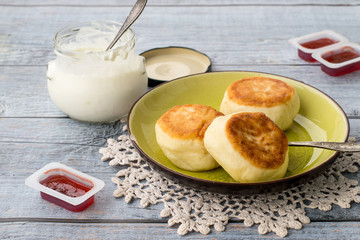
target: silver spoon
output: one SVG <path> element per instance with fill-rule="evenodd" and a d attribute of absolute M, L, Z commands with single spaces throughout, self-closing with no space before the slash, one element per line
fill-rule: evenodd
<path fill-rule="evenodd" d="M 132 25 L 142 12 L 146 5 L 147 1 L 148 0 L 137 0 L 137 1 L 131 10 L 125 21 L 122 25 L 119 31 L 114 39 L 110 44 L 106 50 L 110 50 L 131 25 Z"/>
<path fill-rule="evenodd" d="M 314 142 L 308 141 L 310 142 L 288 142 L 288 146 L 296 146 L 313 147 L 326 149 L 344 152 L 359 152 L 360 150 L 360 142 Z"/>

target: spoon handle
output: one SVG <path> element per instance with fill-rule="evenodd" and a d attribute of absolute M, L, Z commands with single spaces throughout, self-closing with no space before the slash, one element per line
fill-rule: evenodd
<path fill-rule="evenodd" d="M 360 150 L 360 142 L 314 142 L 308 141 L 310 142 L 288 142 L 288 145 L 291 146 L 295 146 L 314 147 L 321 148 L 338 151 L 345 152 L 359 152 Z"/>
<path fill-rule="evenodd" d="M 137 1 L 131 10 L 125 21 L 122 25 L 119 31 L 114 39 L 110 44 L 106 50 L 110 50 L 116 43 L 120 38 L 133 23 L 139 16 L 142 12 L 146 5 L 147 1 L 148 0 L 137 0 Z"/>

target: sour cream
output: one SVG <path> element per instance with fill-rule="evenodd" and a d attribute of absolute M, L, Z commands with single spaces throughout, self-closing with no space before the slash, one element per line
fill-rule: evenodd
<path fill-rule="evenodd" d="M 67 27 L 59 31 L 55 38 L 55 47 L 56 59 L 48 63 L 47 77 L 48 89 L 50 97 L 57 107 L 70 117 L 77 120 L 89 122 L 110 122 L 115 121 L 128 114 L 132 104 L 147 90 L 147 77 L 144 62 L 144 58 L 134 53 L 135 39 L 134 34 L 131 29 L 126 32 L 112 50 L 106 51 L 105 50 L 116 34 L 121 25 L 120 23 L 94 21 L 75 25 Z"/>

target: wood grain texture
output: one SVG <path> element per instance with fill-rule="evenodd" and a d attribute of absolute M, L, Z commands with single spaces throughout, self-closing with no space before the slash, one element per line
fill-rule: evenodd
<path fill-rule="evenodd" d="M 360 6 L 349 7 L 345 6 L 332 7 L 326 6 L 227 6 L 205 6 L 195 7 L 180 6 L 163 8 L 148 6 L 133 27 L 137 37 L 137 51 L 141 52 L 152 48 L 173 45 L 179 45 L 197 49 L 208 54 L 212 59 L 215 65 L 255 65 L 268 64 L 272 65 L 307 64 L 296 56 L 296 50 L 287 43 L 288 39 L 302 35 L 326 29 L 332 29 L 354 41 L 360 42 L 358 27 L 360 23 L 360 18 L 353 18 L 360 10 Z M 48 61 L 54 58 L 53 49 L 53 38 L 58 30 L 65 26 L 78 22 L 94 20 L 115 20 L 122 21 L 128 13 L 129 9 L 120 7 L 94 7 L 85 9 L 81 7 L 37 7 L 29 8 L 5 6 L 1 8 L 0 20 L 2 24 L 1 31 L 0 65 L 46 65 Z"/>
<path fill-rule="evenodd" d="M 41 118 L 1 118 L 0 142 L 17 142 L 22 143 L 26 142 L 43 143 L 51 143 L 70 144 L 90 146 L 104 146 L 107 138 L 113 138 L 121 134 L 122 129 L 120 121 L 114 123 L 106 124 L 91 124 L 79 122 L 71 119 Z"/>
<path fill-rule="evenodd" d="M 246 228 L 240 223 L 233 223 L 229 224 L 224 232 L 217 232 L 213 230 L 210 235 L 202 235 L 199 233 L 193 233 L 183 236 L 177 235 L 175 227 L 170 228 L 164 223 L 147 223 L 141 224 L 125 223 L 94 224 L 72 223 L 25 222 L 17 222 L 13 223 L 0 223 L 0 230 L 5 239 L 35 239 L 39 240 L 46 239 L 102 239 L 155 239 L 159 240 L 164 239 L 221 239 L 225 240 L 236 239 L 285 239 L 279 237 L 272 233 L 264 235 L 259 235 L 256 227 Z M 349 240 L 358 239 L 359 234 L 358 230 L 360 223 L 356 222 L 333 222 L 331 223 L 317 222 L 306 225 L 300 230 L 289 230 L 289 235 L 286 239 L 345 239 Z"/>
<path fill-rule="evenodd" d="M 161 218 L 162 203 L 145 208 L 140 206 L 139 199 L 127 204 L 123 198 L 117 199 L 112 196 L 116 186 L 111 179 L 121 167 L 102 162 L 99 148 L 107 146 L 106 139 L 115 138 L 122 133 L 124 123 L 98 124 L 81 123 L 70 119 L 53 104 L 47 92 L 46 79 L 46 64 L 55 57 L 53 50 L 53 37 L 59 29 L 73 23 L 94 20 L 123 20 L 136 0 L 53 0 L 49 1 L 31 0 L 0 0 L 0 200 L 0 239 L 205 239 L 277 239 L 276 234 L 258 235 L 257 225 L 249 229 L 239 220 L 231 220 L 224 233 L 213 231 L 209 236 L 193 233 L 186 236 L 178 236 L 176 227 L 168 227 L 166 218 Z M 153 48 L 175 45 L 189 47 L 204 52 L 212 59 L 214 71 L 241 70 L 267 72 L 290 77 L 311 85 L 327 94 L 340 104 L 350 119 L 351 135 L 360 140 L 360 71 L 338 78 L 331 77 L 321 72 L 319 64 L 310 64 L 299 59 L 294 48 L 287 43 L 290 38 L 326 29 L 331 29 L 360 44 L 360 0 L 337 1 L 333 0 L 271 0 L 202 0 L 198 1 L 184 0 L 150 0 L 146 9 L 133 27 L 137 37 L 136 53 Z M 95 204 L 82 213 L 72 213 L 42 199 L 38 192 L 24 185 L 25 178 L 52 160 L 61 162 L 105 181 L 106 187 L 96 195 Z M 359 239 L 360 229 L 360 204 L 352 203 L 351 209 L 342 209 L 335 205 L 331 211 L 306 210 L 312 222 L 299 230 L 289 230 L 288 239 Z M 360 180 L 360 173 L 345 173 L 346 177 Z"/>
<path fill-rule="evenodd" d="M 186 0 L 158 0 L 154 1 L 149 0 L 147 4 L 149 6 L 182 6 L 186 5 L 190 6 L 194 6 L 213 5 L 218 6 L 231 5 L 229 6 L 238 5 L 295 5 L 293 6 L 302 5 L 324 5 L 337 6 L 341 5 L 346 6 L 352 6 L 360 4 L 360 0 L 348 0 L 340 2 L 336 0 L 318 0 L 315 2 L 312 0 L 294 0 L 290 1 L 284 0 L 274 0 L 270 1 L 264 0 L 202 0 L 198 1 Z M 132 6 L 135 2 L 135 0 L 106 0 L 102 1 L 90 0 L 85 1 L 83 0 L 64 0 L 60 1 L 52 0 L 46 2 L 39 0 L 31 0 L 33 1 L 25 0 L 12 1 L 10 0 L 2 0 L 0 5 L 9 6 L 19 6 L 23 7 L 42 6 L 82 6 L 86 7 L 101 6 L 106 6 L 110 7 L 117 6 Z"/>
<path fill-rule="evenodd" d="M 60 118 L 67 116 L 62 112 L 53 104 L 47 91 L 46 74 L 46 66 L 0 66 L 0 118 L 11 117 L 21 118 L 25 117 Z M 282 66 L 272 65 L 231 65 L 223 66 L 214 64 L 213 71 L 251 71 L 266 72 L 286 76 L 311 85 L 327 94 L 337 102 L 344 110 L 349 117 L 360 117 L 360 83 L 360 71 L 337 78 L 329 76 L 322 72 L 318 65 L 286 65 Z"/>
<path fill-rule="evenodd" d="M 116 171 L 105 173 L 88 173 L 92 176 L 99 178 L 105 182 L 105 188 L 96 194 L 94 204 L 82 212 L 71 212 L 41 198 L 39 192 L 29 187 L 24 184 L 26 178 L 30 174 L 23 174 L 19 172 L 12 174 L 15 176 L 0 176 L 1 183 L 0 192 L 1 215 L 0 222 L 27 221 L 34 219 L 37 221 L 74 222 L 102 223 L 111 222 L 167 222 L 166 218 L 160 218 L 160 212 L 162 209 L 162 204 L 155 205 L 144 208 L 140 204 L 140 200 L 134 200 L 130 203 L 126 203 L 124 198 L 117 198 L 113 197 L 113 192 L 117 186 L 111 182 L 111 177 L 115 176 Z M 84 166 L 71 166 L 83 172 Z M 25 203 L 19 204 L 20 201 Z M 12 199 L 15 201 L 8 201 Z"/>
<path fill-rule="evenodd" d="M 31 173 L 23 173 L 19 170 L 10 174 L 0 176 L 0 180 L 2 184 L 0 187 L 0 208 L 1 214 L 0 222 L 27 221 L 31 221 L 36 218 L 36 221 L 77 222 L 97 223 L 136 222 L 167 222 L 167 218 L 161 218 L 160 213 L 163 208 L 163 204 L 161 203 L 143 208 L 140 204 L 140 200 L 134 200 L 130 203 L 126 203 L 124 198 L 117 198 L 113 197 L 113 193 L 116 189 L 116 185 L 111 182 L 111 177 L 114 177 L 117 171 L 112 167 L 108 166 L 108 172 L 104 172 L 90 173 L 86 172 L 86 166 L 73 166 L 69 163 L 68 165 L 103 180 L 106 184 L 105 188 L 95 195 L 95 203 L 83 212 L 77 213 L 70 212 L 41 198 L 39 192 L 25 185 L 24 181 Z M 307 209 L 307 215 L 312 222 L 323 221 L 360 221 L 358 214 L 360 210 L 360 204 L 352 203 L 350 209 L 343 209 L 338 206 L 333 206 L 332 210 L 326 212 L 318 210 Z M 20 199 L 26 199 L 26 204 L 19 204 Z M 353 174 L 348 176 L 359 178 L 359 174 L 355 175 Z M 242 222 L 237 219 L 232 219 L 231 222 Z M 9 201 L 9 199 L 13 199 L 18 201 Z M 45 165 L 45 161 L 41 166 Z"/>
<path fill-rule="evenodd" d="M 110 181 L 122 167 L 118 166 L 109 166 L 107 162 L 100 162 L 101 154 L 98 153 L 98 147 L 72 145 L 68 144 L 15 143 L 0 144 L 0 159 L 6 160 L 0 166 L 0 207 L 2 214 L 0 221 L 14 221 L 19 218 L 25 221 L 31 221 L 32 218 L 46 220 L 51 219 L 56 219 L 56 221 L 64 221 L 69 218 L 72 221 L 97 222 L 126 222 L 130 221 L 135 222 L 139 222 L 144 221 L 149 222 L 153 221 L 162 222 L 167 220 L 160 217 L 160 212 L 163 206 L 162 204 L 155 205 L 144 208 L 139 204 L 139 200 L 136 200 L 129 204 L 126 204 L 124 198 L 117 199 L 112 196 L 117 186 Z M 57 161 L 103 180 L 107 186 L 96 195 L 96 204 L 88 209 L 83 213 L 72 213 L 45 201 L 40 198 L 38 191 L 31 189 L 24 184 L 25 178 L 48 163 L 53 161 Z M 307 214 L 312 221 L 356 221 L 360 220 L 358 213 L 360 210 L 360 204 L 352 203 L 350 209 L 344 210 L 337 206 L 333 206 L 333 210 L 326 212 L 318 210 L 312 210 L 308 209 Z M 351 174 L 349 173 L 344 176 L 354 179 L 360 179 L 360 173 Z M 18 204 L 18 201 L 9 201 L 9 199 L 27 199 L 26 204 Z"/>

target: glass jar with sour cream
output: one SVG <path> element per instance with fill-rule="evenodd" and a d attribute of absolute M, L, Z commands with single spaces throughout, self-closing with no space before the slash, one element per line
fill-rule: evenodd
<path fill-rule="evenodd" d="M 127 115 L 132 105 L 147 90 L 147 77 L 145 69 L 144 58 L 134 53 L 135 41 L 135 37 L 133 32 L 130 28 L 121 38 L 111 50 L 106 51 L 106 49 L 117 33 L 121 26 L 120 23 L 108 21 L 93 21 L 91 22 L 81 23 L 66 27 L 62 29 L 56 34 L 54 42 L 54 47 L 56 55 L 56 59 L 49 62 L 47 72 L 47 82 L 49 94 L 52 100 L 58 108 L 72 118 L 80 121 L 91 122 L 110 122 L 115 121 Z"/>

